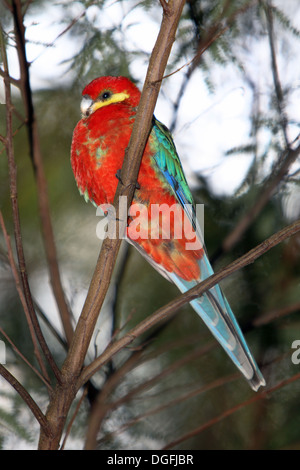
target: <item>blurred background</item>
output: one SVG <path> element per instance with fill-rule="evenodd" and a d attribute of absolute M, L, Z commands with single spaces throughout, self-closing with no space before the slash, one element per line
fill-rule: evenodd
<path fill-rule="evenodd" d="M 163 80 L 155 114 L 171 130 L 196 203 L 205 204 L 205 242 L 215 270 L 236 259 L 276 232 L 300 217 L 299 125 L 300 77 L 299 43 L 300 33 L 300 13 L 297 0 L 228 1 L 188 0 L 185 6 L 166 73 L 176 72 Z M 76 416 L 65 448 L 83 448 L 88 432 L 91 413 L 99 413 L 98 448 L 103 449 L 160 449 L 166 446 L 182 449 L 300 449 L 299 365 L 292 362 L 292 342 L 300 339 L 300 236 L 296 235 L 271 250 L 253 264 L 224 280 L 222 286 L 266 379 L 270 394 L 254 394 L 189 305 L 185 306 L 169 321 L 149 333 L 131 348 L 124 350 L 109 364 L 96 374 Z M 70 148 L 73 130 L 80 117 L 81 90 L 90 80 L 102 75 L 126 75 L 141 88 L 161 22 L 162 10 L 159 2 L 126 0 L 72 1 L 51 2 L 35 0 L 23 2 L 22 9 L 31 86 L 46 180 L 57 255 L 64 291 L 76 323 L 83 304 L 101 245 L 96 235 L 97 222 L 96 209 L 79 195 L 70 165 Z M 30 152 L 23 99 L 17 87 L 12 85 L 14 112 L 14 148 L 18 179 L 18 200 L 24 249 L 29 280 L 44 334 L 57 361 L 61 364 L 65 356 L 64 336 L 59 313 L 51 288 L 38 208 L 38 193 Z M 134 249 L 123 244 L 112 283 L 91 344 L 88 361 L 101 353 L 114 336 L 119 336 L 179 294 L 177 289 L 156 273 Z M 6 344 L 6 366 L 22 383 L 44 410 L 48 399 L 45 387 L 9 344 L 4 332 L 31 363 L 37 365 L 26 321 L 11 271 L 4 236 L 0 233 L 0 314 L 1 338 Z M 12 388 L 1 377 L 0 400 L 0 443 L 3 449 L 36 449 L 38 426 L 29 410 Z M 0 7 L 1 28 L 11 77 L 18 80 L 20 73 L 11 3 L 5 0 Z M 0 142 L 0 203 L 5 225 L 13 243 L 13 227 L 8 166 L 4 145 Z M 5 136 L 5 107 L 0 106 L 0 135 Z M 210 37 L 211 45 L 200 57 L 197 53 Z M 0 102 L 5 100 L 0 76 Z M 248 222 L 242 231 L 240 223 L 246 215 Z M 295 150 L 295 158 L 291 159 L 291 149 Z"/>

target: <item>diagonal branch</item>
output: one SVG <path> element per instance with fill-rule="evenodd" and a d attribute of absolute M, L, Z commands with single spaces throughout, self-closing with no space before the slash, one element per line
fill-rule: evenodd
<path fill-rule="evenodd" d="M 27 391 L 15 377 L 0 363 L 0 374 L 18 393 L 22 398 L 32 412 L 35 417 L 44 431 L 48 436 L 49 432 L 49 427 L 45 416 L 31 396 Z"/>
<path fill-rule="evenodd" d="M 273 235 L 241 257 L 234 261 L 187 292 L 179 296 L 158 310 L 135 327 L 117 341 L 109 345 L 102 355 L 97 358 L 89 365 L 84 368 L 78 380 L 77 389 L 81 386 L 114 355 L 122 349 L 130 344 L 139 336 L 159 322 L 167 318 L 185 304 L 199 297 L 206 291 L 225 278 L 238 270 L 254 262 L 259 257 L 286 239 L 300 232 L 300 219 L 294 223 L 286 227 Z"/>
<path fill-rule="evenodd" d="M 49 392 L 52 392 L 52 388 L 51 385 L 41 374 L 29 361 L 21 352 L 14 343 L 11 339 L 5 332 L 1 326 L 0 328 L 0 332 L 11 346 L 12 348 L 15 352 L 27 365 L 40 379 L 46 386 L 48 388 Z"/>

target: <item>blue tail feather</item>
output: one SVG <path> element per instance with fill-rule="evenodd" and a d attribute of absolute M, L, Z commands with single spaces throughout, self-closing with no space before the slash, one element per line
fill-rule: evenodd
<path fill-rule="evenodd" d="M 265 381 L 248 347 L 243 335 L 232 311 L 219 285 L 216 285 L 197 299 L 191 301 L 191 305 L 207 326 L 215 337 L 219 342 L 237 367 L 248 381 L 253 390 L 257 391 L 259 387 L 265 385 Z M 201 258 L 200 262 L 201 278 L 197 281 L 186 281 L 173 273 L 168 272 L 162 267 L 153 261 L 138 244 L 128 239 L 158 272 L 176 285 L 182 293 L 187 291 L 214 273 L 206 254 Z"/>
<path fill-rule="evenodd" d="M 253 390 L 257 391 L 259 387 L 265 385 L 265 381 L 248 347 L 241 330 L 230 307 L 228 302 L 224 296 L 218 284 L 197 299 L 190 302 L 192 306 L 198 315 L 199 315 L 227 353 L 233 362 L 248 381 Z M 181 292 L 185 292 L 196 285 L 197 281 L 188 282 L 173 274 L 169 274 L 170 278 L 177 286 Z M 201 275 L 201 281 L 213 274 L 213 271 L 206 255 L 204 255 L 200 261 Z"/>

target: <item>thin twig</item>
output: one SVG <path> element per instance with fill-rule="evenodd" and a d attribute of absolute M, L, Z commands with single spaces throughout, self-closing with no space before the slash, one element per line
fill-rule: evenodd
<path fill-rule="evenodd" d="M 132 389 L 125 395 L 113 402 L 109 399 L 117 386 L 128 372 L 140 364 L 141 358 L 144 363 L 152 359 L 153 355 L 157 356 L 175 347 L 179 347 L 186 344 L 190 345 L 193 340 L 190 336 L 165 344 L 160 348 L 156 348 L 153 354 L 145 356 L 145 349 L 153 339 L 157 337 L 160 332 L 169 325 L 169 321 L 172 320 L 172 315 L 167 321 L 159 325 L 154 329 L 143 339 L 141 344 L 137 347 L 121 366 L 107 377 L 106 381 L 98 395 L 96 400 L 91 410 L 91 415 L 87 432 L 85 449 L 93 449 L 96 445 L 96 437 L 102 423 L 106 415 L 114 409 L 131 400 L 140 392 L 150 387 L 168 374 L 173 372 L 200 355 L 202 355 L 215 346 L 215 343 L 211 343 L 203 348 L 192 353 L 179 360 L 166 370 L 136 387 Z M 199 340 L 199 335 L 197 335 L 197 344 Z M 107 363 L 110 364 L 112 360 Z"/>
<path fill-rule="evenodd" d="M 37 339 L 35 333 L 34 327 L 30 313 L 29 309 L 24 293 L 22 289 L 19 274 L 15 262 L 9 236 L 6 229 L 2 213 L 0 210 L 0 223 L 6 245 L 9 264 L 10 265 L 16 288 L 25 314 L 31 337 L 34 347 L 34 353 L 43 372 L 46 381 L 49 383 L 49 379 L 47 371 L 43 363 L 38 345 Z"/>
<path fill-rule="evenodd" d="M 139 360 L 144 351 L 139 351 L 135 351 L 125 363 L 114 373 L 108 378 L 98 395 L 91 409 L 86 433 L 85 450 L 92 450 L 96 448 L 97 440 L 97 435 L 103 421 L 107 413 L 111 411 L 115 408 L 109 400 L 117 386 L 126 374 L 134 368 Z"/>
<path fill-rule="evenodd" d="M 284 317 L 291 314 L 291 313 L 300 312 L 300 302 L 296 302 L 296 303 L 286 306 L 282 308 L 273 310 L 262 315 L 255 319 L 252 323 L 253 326 L 258 327 L 268 324 L 274 320 Z"/>
<path fill-rule="evenodd" d="M 49 433 L 49 426 L 44 414 L 42 412 L 36 403 L 27 391 L 13 375 L 0 363 L 0 373 L 3 378 L 15 389 L 24 401 L 28 406 L 39 423 L 44 432 L 48 435 Z"/>
<path fill-rule="evenodd" d="M 179 444 L 199 434 L 210 427 L 219 422 L 243 408 L 248 406 L 258 401 L 262 400 L 266 398 L 272 393 L 283 387 L 300 379 L 300 373 L 298 373 L 293 376 L 283 380 L 272 387 L 268 389 L 264 390 L 253 396 L 251 398 L 240 403 L 231 408 L 226 410 L 217 416 L 208 421 L 204 424 L 180 437 L 164 446 L 162 450 L 173 448 Z"/>
<path fill-rule="evenodd" d="M 273 17 L 272 11 L 271 4 L 269 0 L 265 1 L 267 2 L 262 2 L 264 9 L 267 21 L 267 26 L 269 43 L 271 59 L 271 67 L 273 79 L 276 98 L 276 103 L 281 126 L 286 148 L 290 148 L 290 144 L 287 133 L 287 124 L 288 122 L 284 107 L 284 97 L 279 75 L 275 46 L 274 30 Z"/>
<path fill-rule="evenodd" d="M 130 427 L 136 424 L 142 420 L 148 417 L 166 410 L 178 405 L 183 402 L 202 394 L 222 386 L 235 380 L 238 378 L 240 374 L 236 373 L 223 377 L 221 377 L 204 385 L 196 387 L 196 388 L 182 394 L 172 400 L 167 399 L 167 402 L 150 409 L 144 413 L 134 417 L 118 428 L 114 431 L 108 433 L 97 442 L 98 446 L 103 442 L 108 440 L 115 436 L 120 434 L 126 430 Z M 166 395 L 166 390 L 161 393 Z"/>
<path fill-rule="evenodd" d="M 50 383 L 43 377 L 40 373 L 27 359 L 21 352 L 1 327 L 0 328 L 0 332 L 10 344 L 13 349 L 16 353 L 32 370 L 40 379 L 46 386 L 50 392 L 54 391 L 53 390 Z"/>
<path fill-rule="evenodd" d="M 10 83 L 18 88 L 20 88 L 20 80 L 18 79 L 14 79 L 14 78 L 10 76 L 9 79 Z M 3 79 L 5 75 L 5 73 L 0 67 L 0 75 Z"/>
<path fill-rule="evenodd" d="M 224 240 L 222 244 L 222 252 L 230 252 L 232 249 L 241 238 L 245 232 L 260 213 L 273 195 L 280 184 L 283 181 L 292 165 L 300 155 L 300 145 L 295 149 L 289 149 L 288 151 L 284 150 L 285 159 L 281 158 L 282 162 L 276 172 L 271 174 L 259 193 L 254 204 L 240 220 L 232 231 Z"/>
<path fill-rule="evenodd" d="M 128 372 L 137 366 L 139 360 L 143 353 L 143 350 L 136 351 L 118 370 L 105 384 L 98 397 L 95 405 L 92 409 L 87 432 L 85 450 L 91 450 L 96 447 L 97 439 L 97 434 L 104 419 L 107 414 L 108 413 L 135 398 L 137 395 L 151 387 L 167 376 L 173 373 L 193 360 L 206 353 L 211 349 L 212 343 L 210 344 L 192 351 L 192 352 L 182 357 L 154 376 L 133 388 L 125 395 L 115 401 L 111 401 L 110 398 L 117 385 Z"/>
<path fill-rule="evenodd" d="M 168 1 L 164 0 L 159 0 L 161 5 L 163 9 L 163 13 L 166 15 L 168 15 L 170 12 Z"/>
<path fill-rule="evenodd" d="M 186 73 L 174 104 L 174 112 L 173 119 L 170 126 L 170 131 L 173 132 L 176 126 L 180 104 L 183 98 L 186 87 L 191 77 L 201 62 L 204 52 L 217 40 L 230 28 L 238 16 L 244 13 L 258 2 L 258 0 L 253 0 L 234 11 L 231 16 L 226 19 L 226 23 L 224 26 L 224 17 L 231 2 L 226 2 L 218 20 L 214 22 L 213 26 L 209 27 L 205 36 L 199 39 L 197 47 L 197 51 L 193 58 L 182 66 L 169 74 L 164 76 L 163 80 L 177 73 L 185 67 L 189 67 Z"/>
<path fill-rule="evenodd" d="M 76 406 L 76 409 L 75 409 L 70 421 L 68 424 L 66 431 L 60 450 L 64 450 L 67 440 L 71 432 L 72 427 L 79 412 L 81 406 L 88 393 L 88 386 L 85 386 L 83 390 L 82 394 Z"/>
<path fill-rule="evenodd" d="M 22 7 L 20 0 L 12 0 L 13 14 L 18 55 L 20 68 L 22 97 L 25 107 L 30 153 L 37 185 L 37 191 L 42 232 L 44 245 L 46 253 L 52 288 L 61 318 L 67 341 L 69 344 L 73 335 L 72 318 L 71 310 L 66 298 L 62 285 L 60 273 L 57 260 L 57 255 L 51 219 L 47 187 L 42 158 L 37 125 L 32 95 L 29 72 L 29 64 L 27 60 L 25 42 L 25 27 L 23 22 Z"/>
<path fill-rule="evenodd" d="M 35 333 L 45 356 L 55 375 L 58 380 L 60 379 L 60 372 L 46 343 L 39 325 L 34 307 L 33 301 L 29 284 L 21 234 L 21 228 L 18 204 L 17 187 L 17 169 L 14 156 L 13 139 L 12 114 L 13 108 L 11 97 L 11 93 L 9 77 L 9 72 L 5 46 L 1 28 L 0 37 L 2 57 L 5 74 L 4 80 L 6 105 L 6 148 L 8 160 L 9 173 L 10 195 L 12 207 L 14 228 L 15 241 L 19 267 L 19 271 L 24 295 L 29 313 L 34 327 Z M 47 377 L 46 369 L 36 349 L 36 356 L 44 376 Z"/>

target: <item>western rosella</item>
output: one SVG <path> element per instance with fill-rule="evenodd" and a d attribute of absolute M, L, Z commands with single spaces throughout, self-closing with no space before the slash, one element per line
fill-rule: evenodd
<path fill-rule="evenodd" d="M 194 203 L 172 138 L 167 128 L 153 116 L 152 128 L 143 155 L 139 172 L 137 185 L 129 213 L 126 237 L 150 263 L 164 276 L 177 285 L 181 292 L 185 292 L 213 273 L 205 248 L 200 228 L 196 219 Z M 71 152 L 71 164 L 80 193 L 97 206 L 113 203 L 118 181 L 118 176 L 130 138 L 138 104 L 140 99 L 140 90 L 126 77 L 101 77 L 94 80 L 84 88 L 81 108 L 82 116 L 74 131 Z M 192 301 L 191 305 L 208 327 L 255 391 L 261 386 L 265 385 L 265 381 L 252 356 L 232 311 L 219 286 L 216 285 L 198 299 Z M 178 225 L 185 228 L 178 231 Z"/>

